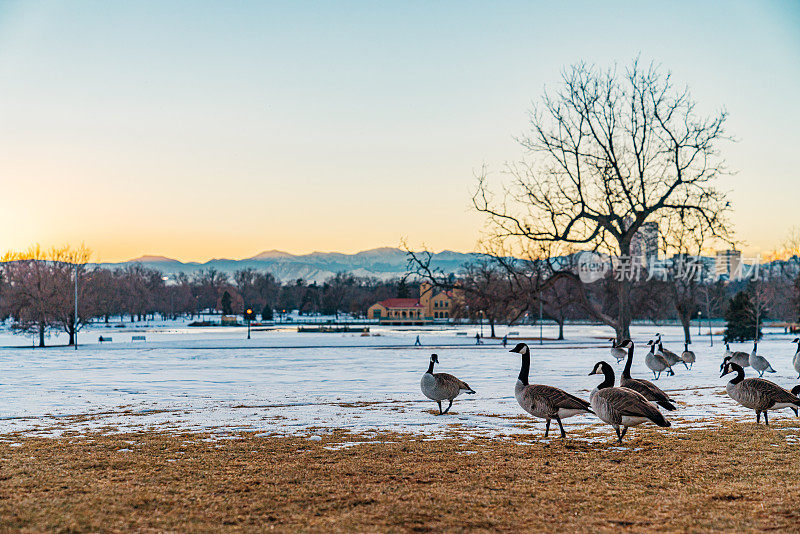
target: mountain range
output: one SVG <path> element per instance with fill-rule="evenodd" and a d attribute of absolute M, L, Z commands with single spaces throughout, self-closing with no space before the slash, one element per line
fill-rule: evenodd
<path fill-rule="evenodd" d="M 206 262 L 184 262 L 163 256 L 153 255 L 145 255 L 125 262 L 98 264 L 102 267 L 124 267 L 130 264 L 138 263 L 158 270 L 167 275 L 182 273 L 190 274 L 200 270 L 212 268 L 230 274 L 240 269 L 251 268 L 270 272 L 278 279 L 284 282 L 302 278 L 308 282 L 323 282 L 338 273 L 343 272 L 359 276 L 368 276 L 384 279 L 390 279 L 403 276 L 407 273 L 408 259 L 407 253 L 398 248 L 382 247 L 351 254 L 332 252 L 314 252 L 302 255 L 296 255 L 276 250 L 267 250 L 247 259 L 213 259 Z M 463 253 L 446 250 L 432 255 L 432 266 L 446 273 L 457 272 L 464 263 L 477 259 L 481 255 L 473 253 Z"/>

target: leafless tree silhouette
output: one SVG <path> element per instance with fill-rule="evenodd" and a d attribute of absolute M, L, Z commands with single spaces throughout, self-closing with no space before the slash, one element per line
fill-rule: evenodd
<path fill-rule="evenodd" d="M 674 226 L 676 221 L 688 218 L 700 225 L 705 236 L 729 239 L 728 206 L 725 193 L 717 188 L 717 179 L 727 172 L 717 145 L 728 138 L 724 129 L 727 113 L 721 110 L 709 117 L 701 116 L 688 90 L 676 88 L 669 73 L 662 73 L 657 66 L 643 67 L 637 58 L 628 68 L 604 70 L 581 62 L 564 71 L 559 89 L 553 94 L 546 92 L 530 114 L 530 132 L 518 139 L 529 157 L 523 161 L 506 165 L 498 195 L 485 168 L 480 171 L 473 200 L 475 208 L 488 217 L 490 236 L 495 239 L 520 239 L 532 242 L 579 246 L 628 258 L 633 237 L 647 220 Z M 618 308 L 616 318 L 595 314 L 603 321 L 616 329 L 618 337 L 629 337 L 631 281 L 620 280 L 617 290 Z"/>

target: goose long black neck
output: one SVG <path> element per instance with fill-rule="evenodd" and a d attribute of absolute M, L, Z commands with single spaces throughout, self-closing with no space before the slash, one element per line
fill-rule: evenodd
<path fill-rule="evenodd" d="M 615 386 L 614 385 L 615 378 L 613 369 L 608 365 L 603 365 L 602 368 L 604 379 L 598 386 L 598 389 L 602 389 L 607 388 Z"/>
<path fill-rule="evenodd" d="M 737 364 L 731 363 L 731 368 L 737 373 L 735 377 L 729 381 L 732 384 L 738 384 L 744 379 L 745 375 L 743 368 Z"/>
<path fill-rule="evenodd" d="M 522 361 L 520 372 L 518 378 L 525 386 L 529 384 L 530 356 L 529 349 L 525 348 L 521 353 Z"/>
<path fill-rule="evenodd" d="M 622 378 L 631 378 L 630 374 L 633 358 L 634 350 L 634 346 L 632 342 L 628 349 L 628 353 L 626 363 L 622 373 Z"/>
<path fill-rule="evenodd" d="M 433 373 L 434 365 L 435 362 L 431 359 L 429 365 L 427 372 L 428 373 L 432 374 Z"/>

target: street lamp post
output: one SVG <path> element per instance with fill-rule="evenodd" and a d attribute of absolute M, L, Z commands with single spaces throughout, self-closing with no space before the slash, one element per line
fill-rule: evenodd
<path fill-rule="evenodd" d="M 251 334 L 250 330 L 251 324 L 251 320 L 253 313 L 252 309 L 248 308 L 246 311 L 247 329 L 247 340 L 251 339 Z"/>
<path fill-rule="evenodd" d="M 482 338 L 484 337 L 483 332 L 483 318 L 484 314 L 483 310 L 480 310 L 479 322 L 480 324 L 480 337 Z"/>
<path fill-rule="evenodd" d="M 74 333 L 74 344 L 75 350 L 78 350 L 78 342 L 77 338 L 78 324 L 78 264 L 74 264 L 75 269 L 74 282 L 74 323 L 73 327 Z"/>
<path fill-rule="evenodd" d="M 702 311 L 698 311 L 698 337 L 701 336 L 702 315 Z"/>

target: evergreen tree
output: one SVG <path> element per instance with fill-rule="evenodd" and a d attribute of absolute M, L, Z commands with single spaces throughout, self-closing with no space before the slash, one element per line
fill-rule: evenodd
<path fill-rule="evenodd" d="M 742 291 L 736 294 L 730 302 L 725 314 L 725 318 L 727 322 L 724 338 L 726 342 L 753 340 L 762 336 L 760 327 L 757 329 L 755 317 L 755 308 L 750 296 L 747 292 Z"/>
<path fill-rule="evenodd" d="M 409 298 L 409 289 L 406 282 L 405 278 L 401 278 L 398 283 L 397 290 L 397 298 Z"/>
<path fill-rule="evenodd" d="M 268 321 L 273 319 L 273 311 L 272 307 L 270 303 L 267 303 L 262 310 L 261 315 L 262 320 L 264 321 Z"/>
<path fill-rule="evenodd" d="M 225 290 L 221 298 L 221 306 L 223 315 L 232 315 L 232 299 L 231 295 L 228 290 Z"/>

